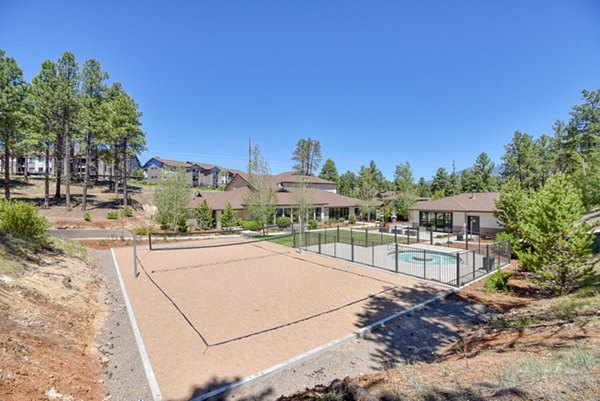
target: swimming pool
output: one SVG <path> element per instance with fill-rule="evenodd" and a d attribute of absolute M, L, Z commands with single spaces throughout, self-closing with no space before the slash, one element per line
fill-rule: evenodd
<path fill-rule="evenodd" d="M 452 254 L 445 254 L 424 250 L 416 250 L 414 251 L 403 251 L 399 252 L 398 256 L 398 260 L 402 262 L 413 264 L 439 265 L 442 264 L 447 265 L 456 263 L 456 256 Z M 395 252 L 392 252 L 388 255 L 392 258 L 395 258 Z"/>

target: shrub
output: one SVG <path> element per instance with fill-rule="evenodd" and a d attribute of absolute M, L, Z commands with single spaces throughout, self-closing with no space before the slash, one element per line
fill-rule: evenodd
<path fill-rule="evenodd" d="M 288 217 L 283 216 L 278 218 L 277 217 L 276 223 L 279 228 L 283 230 L 288 229 L 291 225 L 291 219 Z"/>
<path fill-rule="evenodd" d="M 108 212 L 106 217 L 110 220 L 114 220 L 118 219 L 118 213 L 115 211 L 112 211 Z"/>
<path fill-rule="evenodd" d="M 262 229 L 262 226 L 260 222 L 256 220 L 240 220 L 239 223 L 241 227 L 245 230 L 258 231 Z"/>
<path fill-rule="evenodd" d="M 138 235 L 146 235 L 155 231 L 153 226 L 140 226 L 135 228 L 135 234 Z"/>
<path fill-rule="evenodd" d="M 495 273 L 487 277 L 485 281 L 485 289 L 489 292 L 506 292 L 508 289 L 508 279 L 512 276 L 512 272 L 503 271 L 499 268 Z"/>
<path fill-rule="evenodd" d="M 356 223 L 357 219 L 355 214 L 350 214 L 349 218 L 349 222 L 352 226 L 353 225 Z"/>
<path fill-rule="evenodd" d="M 517 239 L 517 237 L 513 234 L 503 231 L 496 234 L 494 241 L 497 244 L 503 243 L 507 240 L 510 240 L 511 258 L 518 258 L 519 254 L 523 248 L 523 243 Z"/>
<path fill-rule="evenodd" d="M 238 220 L 236 217 L 235 212 L 232 207 L 232 205 L 228 202 L 226 206 L 221 215 L 221 227 L 224 229 L 228 229 L 233 227 L 237 225 L 238 224 Z"/>
<path fill-rule="evenodd" d="M 208 229 L 212 228 L 214 224 L 213 217 L 213 211 L 210 207 L 206 199 L 205 199 L 195 211 L 196 218 L 199 229 Z"/>
<path fill-rule="evenodd" d="M 122 212 L 124 217 L 131 217 L 133 216 L 133 212 L 131 207 L 127 206 L 125 206 Z"/>
<path fill-rule="evenodd" d="M 344 223 L 345 221 L 346 220 L 342 217 L 341 217 L 337 219 L 338 223 Z"/>
<path fill-rule="evenodd" d="M 83 217 L 85 221 L 89 221 L 87 222 L 91 221 L 91 216 L 89 212 L 85 212 Z"/>
<path fill-rule="evenodd" d="M 310 219 L 308 222 L 308 228 L 313 230 L 317 228 L 318 227 L 318 223 L 317 220 L 313 219 Z"/>
<path fill-rule="evenodd" d="M 180 232 L 186 232 L 188 231 L 188 227 L 186 222 L 186 218 L 185 215 L 182 215 L 178 218 L 177 223 L 177 231 Z"/>
<path fill-rule="evenodd" d="M 21 235 L 30 238 L 40 238 L 44 237 L 48 224 L 47 220 L 43 217 L 38 215 L 37 207 L 22 201 L 10 201 L 2 200 L 0 203 L 0 231 Z"/>
<path fill-rule="evenodd" d="M 137 168 L 133 170 L 131 174 L 131 178 L 138 181 L 141 181 L 145 179 L 143 170 L 138 168 Z"/>

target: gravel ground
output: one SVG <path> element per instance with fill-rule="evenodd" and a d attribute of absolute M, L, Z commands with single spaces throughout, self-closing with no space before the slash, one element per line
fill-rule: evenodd
<path fill-rule="evenodd" d="M 151 394 L 130 323 L 128 317 L 110 251 L 90 251 L 90 256 L 96 260 L 99 275 L 102 279 L 101 300 L 106 305 L 107 313 L 101 328 L 96 337 L 96 343 L 102 358 L 105 373 L 104 384 L 107 391 L 107 399 L 113 401 L 152 400 Z"/>
<path fill-rule="evenodd" d="M 451 296 L 448 299 L 434 303 L 397 319 L 369 333 L 363 338 L 358 338 L 277 372 L 265 378 L 258 379 L 233 390 L 229 394 L 213 397 L 212 400 L 259 400 L 263 401 L 274 400 L 283 395 L 290 395 L 307 388 L 311 388 L 319 384 L 328 384 L 335 379 L 342 379 L 347 376 L 355 377 L 360 375 L 398 366 L 407 362 L 432 361 L 436 359 L 436 354 L 445 346 L 456 341 L 467 331 L 471 330 L 482 315 L 494 312 L 482 305 L 467 303 Z"/>

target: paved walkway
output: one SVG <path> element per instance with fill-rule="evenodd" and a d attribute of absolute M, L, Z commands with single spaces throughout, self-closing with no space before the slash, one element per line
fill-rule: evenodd
<path fill-rule="evenodd" d="M 98 240 L 103 239 L 107 240 L 112 239 L 132 239 L 132 234 L 126 230 L 116 229 L 51 229 L 47 230 L 48 234 L 57 237 L 61 237 L 76 240 Z"/>

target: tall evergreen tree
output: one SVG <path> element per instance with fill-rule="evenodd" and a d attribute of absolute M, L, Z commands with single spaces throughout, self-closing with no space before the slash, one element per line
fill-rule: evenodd
<path fill-rule="evenodd" d="M 320 178 L 328 180 L 336 183 L 337 184 L 339 179 L 339 175 L 335 164 L 333 160 L 331 159 L 327 159 L 323 165 L 323 166 L 319 175 Z"/>
<path fill-rule="evenodd" d="M 441 167 L 436 171 L 436 173 L 433 177 L 431 185 L 431 190 L 432 194 L 438 194 L 444 196 L 448 196 L 450 192 L 450 183 L 448 174 L 445 168 Z"/>
<path fill-rule="evenodd" d="M 87 194 L 90 178 L 90 174 L 92 151 L 100 135 L 107 129 L 108 120 L 103 112 L 107 109 L 102 107 L 102 103 L 106 101 L 107 86 L 105 82 L 108 78 L 108 74 L 102 71 L 100 64 L 96 59 L 89 59 L 84 64 L 82 70 L 82 85 L 83 129 L 85 136 L 85 167 L 82 200 L 82 211 L 85 212 L 87 205 Z"/>
<path fill-rule="evenodd" d="M 430 184 L 428 184 L 424 178 L 425 177 L 420 177 L 417 184 L 417 193 L 419 197 L 421 197 L 426 198 L 431 197 L 431 188 Z"/>
<path fill-rule="evenodd" d="M 314 140 L 310 138 L 298 140 L 295 151 L 294 152 L 292 158 L 296 163 L 294 166 L 294 170 L 305 175 L 313 175 L 320 164 L 322 156 L 321 153 L 321 146 L 319 140 Z"/>
<path fill-rule="evenodd" d="M 63 142 L 57 145 L 63 149 L 66 206 L 67 210 L 71 210 L 71 187 L 72 165 L 72 154 L 78 131 L 80 122 L 81 103 L 80 98 L 80 74 L 78 64 L 73 53 L 65 52 L 61 58 L 57 61 L 57 95 L 56 99 L 60 125 L 59 129 L 61 133 Z M 57 191 L 56 195 L 60 198 L 60 178 L 57 176 Z"/>
<path fill-rule="evenodd" d="M 23 77 L 23 73 L 21 69 L 14 58 L 8 57 L 4 51 L 0 50 L 0 144 L 2 145 L 4 153 L 4 187 L 6 199 L 10 199 L 10 170 L 11 152 L 16 147 L 20 140 L 24 131 L 24 124 L 26 120 L 24 116 L 25 108 L 25 102 L 28 86 Z"/>
<path fill-rule="evenodd" d="M 351 171 L 347 171 L 340 176 L 338 184 L 337 192 L 342 195 L 352 197 L 358 197 L 359 180 L 355 173 Z"/>
<path fill-rule="evenodd" d="M 121 171 L 121 179 L 123 190 L 123 206 L 128 204 L 127 180 L 130 169 L 128 165 L 130 157 L 145 149 L 145 135 L 141 128 L 141 123 L 140 119 L 142 115 L 138 108 L 137 103 L 125 92 L 120 84 L 116 83 L 111 87 L 110 106 L 111 110 L 110 119 L 110 129 L 113 135 L 116 159 L 115 163 L 116 171 Z M 117 182 L 117 174 L 115 171 L 115 182 Z M 121 168 L 117 167 L 119 162 L 121 163 Z"/>
<path fill-rule="evenodd" d="M 539 170 L 538 165 L 540 161 L 537 146 L 531 135 L 517 131 L 513 135 L 512 141 L 505 146 L 505 154 L 502 156 L 501 175 L 504 181 L 512 179 L 516 179 L 523 189 L 535 189 L 538 185 L 537 175 Z"/>
<path fill-rule="evenodd" d="M 472 170 L 472 173 L 474 177 L 474 182 L 476 187 L 474 192 L 491 192 L 498 189 L 498 179 L 492 175 L 494 170 L 495 165 L 484 151 L 477 158 L 474 166 Z"/>
<path fill-rule="evenodd" d="M 47 60 L 42 63 L 42 67 L 40 73 L 33 78 L 31 88 L 29 95 L 33 108 L 34 128 L 30 138 L 34 142 L 34 147 L 43 152 L 45 161 L 44 172 L 44 207 L 49 207 L 50 193 L 50 160 L 56 141 L 58 128 L 57 121 L 58 123 L 57 109 L 55 100 L 57 88 L 57 69 L 56 65 L 53 61 Z"/>

